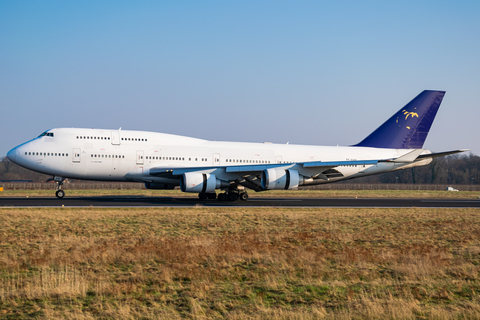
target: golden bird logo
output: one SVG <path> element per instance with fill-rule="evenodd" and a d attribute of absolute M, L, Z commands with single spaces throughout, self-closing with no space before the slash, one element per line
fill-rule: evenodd
<path fill-rule="evenodd" d="M 405 120 L 407 120 L 410 115 L 413 119 L 413 117 L 418 117 L 418 114 L 414 112 L 409 112 L 405 110 L 402 111 L 405 116 Z"/>

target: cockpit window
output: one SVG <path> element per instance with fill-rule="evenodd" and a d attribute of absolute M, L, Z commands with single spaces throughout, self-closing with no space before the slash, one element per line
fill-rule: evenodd
<path fill-rule="evenodd" d="M 37 137 L 41 137 L 46 136 L 50 137 L 54 137 L 54 134 L 50 132 L 43 132 L 42 134 Z"/>

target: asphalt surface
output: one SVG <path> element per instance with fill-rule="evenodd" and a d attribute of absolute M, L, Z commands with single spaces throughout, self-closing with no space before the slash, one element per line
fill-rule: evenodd
<path fill-rule="evenodd" d="M 223 202 L 216 200 L 208 200 L 202 201 L 197 198 L 175 197 L 114 196 L 83 197 L 67 197 L 59 199 L 53 197 L 43 198 L 32 197 L 32 198 L 21 197 L 9 198 L 0 198 L 0 207 L 105 207 L 197 207 L 201 206 L 208 207 L 353 207 L 357 208 L 364 207 L 387 207 L 391 208 L 404 207 L 458 208 L 480 208 L 480 199 L 476 200 L 454 199 L 407 199 L 379 198 L 377 199 L 367 198 L 360 199 L 352 198 L 252 198 L 247 201 Z"/>

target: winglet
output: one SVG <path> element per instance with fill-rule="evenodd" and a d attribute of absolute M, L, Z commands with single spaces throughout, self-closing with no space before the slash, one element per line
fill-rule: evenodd
<path fill-rule="evenodd" d="M 416 149 L 397 158 L 389 161 L 394 162 L 412 162 L 417 159 L 420 154 L 421 154 L 426 150 L 422 149 Z"/>

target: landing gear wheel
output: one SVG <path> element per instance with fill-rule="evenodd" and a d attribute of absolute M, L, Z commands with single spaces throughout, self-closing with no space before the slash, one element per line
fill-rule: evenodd
<path fill-rule="evenodd" d="M 227 201 L 228 199 L 227 194 L 225 193 L 220 193 L 218 196 L 218 200 L 221 201 Z"/>
<path fill-rule="evenodd" d="M 59 198 L 63 198 L 65 196 L 65 192 L 62 190 L 57 190 L 56 193 L 56 197 Z"/>
<path fill-rule="evenodd" d="M 208 193 L 207 195 L 208 199 L 213 200 L 215 200 L 217 197 L 216 193 Z"/>
<path fill-rule="evenodd" d="M 241 194 L 240 192 L 239 199 L 243 201 L 247 201 L 249 197 L 247 192 L 242 192 Z"/>
<path fill-rule="evenodd" d="M 228 200 L 233 202 L 234 200 L 235 202 L 238 198 L 238 194 L 234 192 L 230 192 L 228 195 Z"/>
<path fill-rule="evenodd" d="M 199 193 L 199 195 L 198 195 L 200 200 L 207 200 L 208 196 L 206 193 Z"/>

